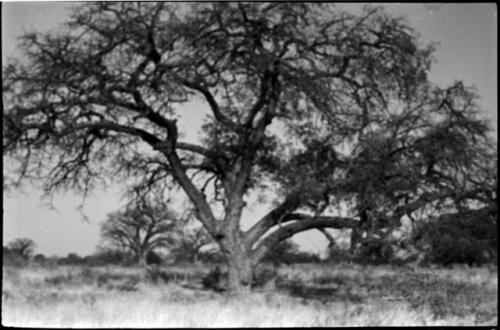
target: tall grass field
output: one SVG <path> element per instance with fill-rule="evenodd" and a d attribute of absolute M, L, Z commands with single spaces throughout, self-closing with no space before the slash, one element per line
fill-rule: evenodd
<path fill-rule="evenodd" d="M 153 271 L 147 271 L 136 268 L 68 266 L 43 267 L 39 266 L 15 267 L 3 266 L 2 313 L 2 325 L 22 327 L 75 327 L 300 327 L 373 326 L 470 326 L 474 325 L 497 326 L 498 283 L 496 266 L 477 268 L 457 267 L 445 269 L 411 267 L 309 264 L 299 264 L 279 268 L 268 281 L 255 288 L 250 295 L 237 297 L 204 289 L 199 284 L 203 276 L 208 273 L 210 266 L 164 266 Z"/>

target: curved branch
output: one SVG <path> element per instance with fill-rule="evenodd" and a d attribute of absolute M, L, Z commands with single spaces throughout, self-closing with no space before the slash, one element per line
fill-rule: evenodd
<path fill-rule="evenodd" d="M 251 248 L 252 245 L 268 230 L 273 226 L 283 221 L 286 215 L 296 209 L 300 205 L 302 193 L 300 192 L 296 192 L 287 196 L 284 202 L 274 209 L 268 213 L 263 217 L 246 232 L 246 242 L 247 248 Z"/>
<path fill-rule="evenodd" d="M 328 216 L 310 216 L 305 214 L 297 213 L 295 214 L 291 214 L 286 217 L 286 221 L 298 220 L 296 221 L 282 226 L 262 240 L 254 251 L 252 258 L 256 261 L 260 260 L 267 252 L 270 249 L 281 241 L 286 239 L 300 232 L 315 228 L 333 228 L 338 229 L 353 228 L 357 225 L 358 221 L 352 218 Z"/>
<path fill-rule="evenodd" d="M 302 205 L 302 202 L 312 196 L 321 196 L 328 190 L 334 188 L 326 184 L 322 185 L 317 185 L 313 187 L 301 187 L 301 189 L 296 190 L 289 194 L 281 204 L 272 210 L 263 217 L 246 232 L 246 245 L 249 249 L 255 243 L 270 229 L 277 224 L 292 220 L 290 213 L 292 212 Z M 345 182 L 340 182 L 335 185 L 341 186 L 346 184 L 344 183 Z"/>

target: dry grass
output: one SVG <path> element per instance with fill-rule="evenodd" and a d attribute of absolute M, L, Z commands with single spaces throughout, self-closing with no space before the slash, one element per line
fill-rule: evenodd
<path fill-rule="evenodd" d="M 142 271 L 134 268 L 113 268 L 59 267 L 52 269 L 3 267 L 2 318 L 4 326 L 45 327 L 290 327 L 387 326 L 426 326 L 497 325 L 497 268 L 459 268 L 449 269 L 397 268 L 385 266 L 362 267 L 357 265 L 344 264 L 335 266 L 321 265 L 297 265 L 280 269 L 273 290 L 255 292 L 245 298 L 233 297 L 209 291 L 185 289 L 180 284 L 197 281 L 206 270 L 199 267 L 177 267 L 163 268 L 160 276 L 154 280 Z"/>

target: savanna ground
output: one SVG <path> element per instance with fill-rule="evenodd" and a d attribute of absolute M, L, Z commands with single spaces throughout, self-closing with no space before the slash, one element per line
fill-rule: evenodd
<path fill-rule="evenodd" d="M 2 322 L 4 326 L 49 327 L 277 327 L 383 326 L 497 325 L 498 283 L 496 266 L 477 268 L 458 267 L 448 268 L 430 268 L 410 267 L 310 264 L 299 264 L 279 268 L 274 279 L 255 289 L 253 293 L 244 298 L 202 289 L 200 283 L 210 266 L 165 266 L 150 273 L 136 268 L 68 266 L 44 267 L 3 267 Z"/>

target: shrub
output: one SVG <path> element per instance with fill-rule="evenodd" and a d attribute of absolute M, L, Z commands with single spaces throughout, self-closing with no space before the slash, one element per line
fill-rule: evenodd
<path fill-rule="evenodd" d="M 267 267 L 264 265 L 262 266 L 257 268 L 254 274 L 252 283 L 252 287 L 258 287 L 256 288 L 262 287 L 276 279 L 278 274 L 277 273 L 276 269 Z"/>
<path fill-rule="evenodd" d="M 165 283 L 165 284 L 169 282 L 173 279 L 174 276 L 166 272 L 161 270 L 159 267 L 155 266 L 151 267 L 146 268 L 147 274 L 147 280 L 156 285 L 158 284 Z"/>
<path fill-rule="evenodd" d="M 490 262 L 496 262 L 497 254 L 497 229 L 496 216 L 487 214 L 485 217 L 479 217 L 470 212 L 463 212 L 465 213 L 449 214 L 422 224 L 416 230 L 415 234 L 420 244 L 426 246 L 426 258 L 431 262 L 445 265 L 449 265 L 455 263 L 465 263 L 469 265 L 479 265 Z"/>
<path fill-rule="evenodd" d="M 36 256 L 35 254 L 33 261 L 39 264 L 43 264 L 47 261 L 46 257 L 42 254 L 37 254 Z"/>
<path fill-rule="evenodd" d="M 198 261 L 203 262 L 201 263 L 216 264 L 222 263 L 225 261 L 224 258 L 223 254 L 218 250 L 210 250 L 206 251 L 200 251 L 198 254 Z"/>
<path fill-rule="evenodd" d="M 319 256 L 313 253 L 301 251 L 299 250 L 299 246 L 291 240 L 285 240 L 276 245 L 263 259 L 264 262 L 271 262 L 274 266 L 278 266 L 281 264 L 286 264 L 311 263 L 315 263 L 320 262 Z"/>
<path fill-rule="evenodd" d="M 146 257 L 146 263 L 150 265 L 157 265 L 161 264 L 162 260 L 162 259 L 156 252 L 152 251 L 149 251 Z"/>
<path fill-rule="evenodd" d="M 75 253 L 70 253 L 64 258 L 59 259 L 58 263 L 61 265 L 79 265 L 83 264 L 84 260 L 84 259 L 77 254 Z"/>
<path fill-rule="evenodd" d="M 103 249 L 90 256 L 83 258 L 83 263 L 90 266 L 95 266 L 116 265 L 130 265 L 136 263 L 132 256 L 128 254 L 121 251 Z"/>
<path fill-rule="evenodd" d="M 19 257 L 19 256 L 9 249 L 10 248 L 3 247 L 3 265 L 14 266 L 19 267 L 27 265 L 27 260 Z"/>

